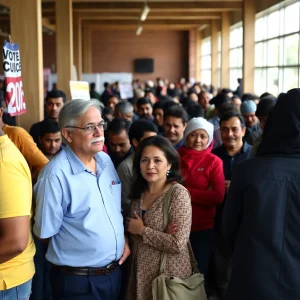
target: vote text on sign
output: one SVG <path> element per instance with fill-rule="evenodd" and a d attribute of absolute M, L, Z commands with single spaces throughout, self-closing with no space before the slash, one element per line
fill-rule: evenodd
<path fill-rule="evenodd" d="M 22 80 L 21 75 L 21 64 L 19 46 L 18 44 L 12 44 L 5 41 L 3 49 L 3 68 L 5 77 L 6 91 L 6 100 L 7 110 L 10 116 L 14 116 L 22 114 L 26 112 L 26 105 L 24 96 Z"/>

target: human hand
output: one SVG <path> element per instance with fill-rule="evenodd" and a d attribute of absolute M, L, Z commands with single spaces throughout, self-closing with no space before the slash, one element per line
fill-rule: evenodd
<path fill-rule="evenodd" d="M 145 227 L 143 223 L 143 221 L 139 215 L 135 212 L 134 213 L 135 219 L 131 218 L 127 218 L 126 225 L 128 233 L 129 231 L 131 234 L 135 234 L 142 235 L 143 231 L 144 231 Z"/>
<path fill-rule="evenodd" d="M 177 226 L 172 220 L 168 225 L 166 231 L 167 234 L 174 235 L 177 231 Z"/>
<path fill-rule="evenodd" d="M 231 181 L 227 180 L 225 180 L 225 189 L 226 193 L 228 193 L 230 186 Z"/>
<path fill-rule="evenodd" d="M 128 242 L 128 238 L 125 236 L 125 243 L 122 256 L 119 261 L 119 265 L 122 265 L 126 260 L 129 256 L 131 251 L 130 250 Z"/>

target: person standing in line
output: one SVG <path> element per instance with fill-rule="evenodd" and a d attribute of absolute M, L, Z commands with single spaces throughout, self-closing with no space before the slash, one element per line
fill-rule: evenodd
<path fill-rule="evenodd" d="M 123 218 L 121 212 L 121 185 L 117 173 L 109 156 L 102 151 L 104 143 L 104 131 L 107 125 L 102 118 L 98 100 L 73 100 L 64 105 L 59 115 L 59 125 L 67 146 L 58 153 L 41 172 L 34 188 L 34 197 L 36 201 L 36 209 L 35 222 L 33 230 L 36 236 L 42 239 L 49 239 L 49 244 L 46 259 L 51 263 L 50 278 L 52 289 L 53 300 L 69 299 L 84 300 L 118 300 L 121 283 L 121 274 L 120 265 L 126 260 L 130 253 L 127 240 L 124 236 Z"/>

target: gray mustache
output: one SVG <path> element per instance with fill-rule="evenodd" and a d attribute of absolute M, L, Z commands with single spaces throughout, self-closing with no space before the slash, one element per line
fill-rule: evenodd
<path fill-rule="evenodd" d="M 98 137 L 93 139 L 88 143 L 91 144 L 97 142 L 103 142 L 104 144 L 105 138 L 103 137 Z"/>

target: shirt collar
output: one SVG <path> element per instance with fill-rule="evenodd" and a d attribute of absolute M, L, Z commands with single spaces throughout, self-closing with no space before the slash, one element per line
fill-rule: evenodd
<path fill-rule="evenodd" d="M 72 171 L 74 175 L 78 174 L 82 172 L 89 171 L 86 167 L 78 157 L 73 151 L 68 144 L 64 149 L 68 160 L 70 164 Z M 99 154 L 97 153 L 94 157 L 99 166 L 102 170 L 106 167 L 107 163 L 107 162 L 103 160 Z"/>
<path fill-rule="evenodd" d="M 180 142 L 177 144 L 173 146 L 175 150 L 179 149 L 180 147 L 184 145 L 184 139 L 182 138 Z"/>
<path fill-rule="evenodd" d="M 246 141 L 243 141 L 243 145 L 241 149 L 235 156 L 240 155 L 238 154 L 243 153 L 247 152 L 250 146 Z M 222 146 L 221 145 L 224 154 L 226 154 L 226 155 L 230 156 L 227 151 L 223 143 Z"/>

